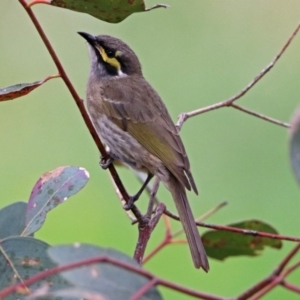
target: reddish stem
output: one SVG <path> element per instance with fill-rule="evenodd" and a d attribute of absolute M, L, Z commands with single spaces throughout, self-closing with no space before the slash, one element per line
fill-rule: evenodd
<path fill-rule="evenodd" d="M 172 235 L 170 229 L 171 228 L 166 228 L 165 236 L 163 240 L 144 258 L 143 263 L 144 264 L 149 260 L 157 253 L 163 248 L 167 245 L 171 243 L 172 239 Z"/>
<path fill-rule="evenodd" d="M 98 263 L 108 263 L 122 268 L 133 272 L 143 276 L 147 278 L 153 282 L 155 281 L 155 285 L 161 285 L 191 296 L 197 297 L 198 299 L 213 300 L 223 300 L 223 298 L 199 292 L 173 283 L 157 277 L 145 270 L 140 268 L 106 256 L 100 256 L 91 258 L 55 267 L 42 272 L 35 275 L 26 280 L 21 283 L 10 286 L 0 291 L 0 300 L 7 296 L 23 288 L 31 285 L 39 281 L 54 275 L 65 271 L 87 266 Z"/>
<path fill-rule="evenodd" d="M 300 242 L 300 238 L 294 237 L 286 236 L 275 234 L 264 232 L 256 231 L 254 230 L 242 229 L 234 227 L 227 226 L 221 225 L 217 225 L 200 222 L 196 221 L 196 224 L 199 226 L 208 228 L 221 231 L 226 231 L 249 235 L 253 236 L 257 236 L 274 239 L 284 240 L 296 242 Z M 165 210 L 165 214 L 173 219 L 174 219 L 178 221 L 180 220 L 178 216 L 174 214 L 167 210 Z"/>
<path fill-rule="evenodd" d="M 283 271 L 286 266 L 290 261 L 297 253 L 300 249 L 300 243 L 298 243 L 290 252 L 283 260 L 275 270 L 274 269 L 273 275 L 278 275 Z"/>
<path fill-rule="evenodd" d="M 140 222 L 139 223 L 139 235 L 137 244 L 135 249 L 134 258 L 140 264 L 142 264 L 143 259 L 146 247 L 150 238 L 152 232 L 156 226 L 165 209 L 165 205 L 163 203 L 159 203 L 157 207 L 155 213 L 155 214 L 152 219 L 146 219 L 144 223 Z"/>
<path fill-rule="evenodd" d="M 45 4 L 49 5 L 51 4 L 51 0 L 34 0 L 30 1 L 27 5 L 28 7 L 32 7 L 33 5 L 40 4 Z"/>
<path fill-rule="evenodd" d="M 245 300 L 254 295 L 255 295 L 255 299 L 259 299 L 257 295 L 261 296 L 278 284 L 282 282 L 283 278 L 284 278 L 298 267 L 299 262 L 288 269 L 281 275 L 280 275 L 283 271 L 286 266 L 292 258 L 296 255 L 299 250 L 299 243 L 297 246 L 293 248 L 290 252 L 282 261 L 278 266 L 272 273 L 271 275 L 259 282 L 255 285 L 246 291 L 238 297 L 237 296 L 237 300 Z"/>
<path fill-rule="evenodd" d="M 275 234 L 264 232 L 257 231 L 253 230 L 243 229 L 227 226 L 220 225 L 216 225 L 199 222 L 196 222 L 196 224 L 202 227 L 223 231 L 227 231 L 254 236 L 256 236 L 274 239 L 284 240 L 296 242 L 300 242 L 300 238 L 294 237 L 286 236 Z"/>
<path fill-rule="evenodd" d="M 137 300 L 139 299 L 145 294 L 158 283 L 158 280 L 155 278 L 154 278 L 151 280 L 139 290 L 132 296 L 130 300 Z"/>
<path fill-rule="evenodd" d="M 292 291 L 298 294 L 300 294 L 300 287 L 294 285 L 285 281 L 283 281 L 282 280 L 281 285 L 287 289 Z"/>

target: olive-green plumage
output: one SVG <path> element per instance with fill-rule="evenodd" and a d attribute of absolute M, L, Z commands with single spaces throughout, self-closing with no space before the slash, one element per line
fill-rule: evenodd
<path fill-rule="evenodd" d="M 159 177 L 172 194 L 177 209 L 189 244 L 194 264 L 198 268 L 202 267 L 207 272 L 209 267 L 205 251 L 203 246 L 186 196 L 185 188 L 189 190 L 193 189 L 196 194 L 197 189 L 190 171 L 189 161 L 181 139 L 162 100 L 157 93 L 143 77 L 140 63 L 136 55 L 125 43 L 118 39 L 106 35 L 94 36 L 80 32 L 79 34 L 88 41 L 90 50 L 91 68 L 87 88 L 87 104 L 90 115 L 98 134 L 110 149 L 110 155 L 114 158 L 119 159 L 136 169 Z"/>

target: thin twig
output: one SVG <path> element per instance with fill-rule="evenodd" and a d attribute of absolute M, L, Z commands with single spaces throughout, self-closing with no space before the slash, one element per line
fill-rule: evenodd
<path fill-rule="evenodd" d="M 300 23 L 299 23 L 294 31 L 278 54 L 275 57 L 268 66 L 259 73 L 244 89 L 234 96 L 226 100 L 210 105 L 209 106 L 185 113 L 180 114 L 176 127 L 177 126 L 178 130 L 180 130 L 184 122 L 191 117 L 210 111 L 223 107 L 228 107 L 232 106 L 233 102 L 237 100 L 243 96 L 261 79 L 272 69 L 291 43 L 297 34 L 300 29 Z M 268 118 L 270 117 L 265 117 Z"/>
<path fill-rule="evenodd" d="M 289 253 L 276 268 L 273 272 L 273 275 L 279 275 L 284 269 L 293 257 L 299 252 L 300 248 L 300 243 L 298 243 Z"/>
<path fill-rule="evenodd" d="M 231 104 L 231 108 L 232 107 L 238 110 L 256 117 L 261 119 L 275 124 L 286 128 L 290 128 L 291 127 L 290 124 L 275 119 L 264 115 L 251 110 L 245 108 L 241 106 L 235 104 Z"/>
<path fill-rule="evenodd" d="M 158 281 L 156 278 L 154 278 L 151 280 L 146 284 L 139 289 L 141 290 L 139 290 L 132 296 L 130 300 L 137 300 L 141 299 L 141 297 L 149 291 L 149 290 L 157 285 Z"/>
<path fill-rule="evenodd" d="M 285 288 L 294 292 L 298 294 L 300 294 L 300 287 L 297 286 L 292 284 L 285 281 L 282 281 L 281 284 L 281 286 L 285 287 Z"/>
<path fill-rule="evenodd" d="M 256 284 L 252 287 L 248 289 L 235 299 L 240 300 L 245 300 L 252 296 L 257 294 L 258 292 L 263 290 L 273 282 L 282 273 L 284 269 L 290 261 L 296 254 L 299 250 L 299 244 L 298 245 L 292 249 L 280 263 L 274 271 L 267 277 L 261 281 Z M 291 271 L 292 270 L 288 271 L 291 272 Z M 280 283 L 280 282 L 281 281 L 277 282 Z"/>
<path fill-rule="evenodd" d="M 217 230 L 224 231 L 228 231 L 247 235 L 256 236 L 274 239 L 290 241 L 296 242 L 300 242 L 300 238 L 281 235 L 258 231 L 253 230 L 243 229 L 233 227 L 218 225 L 209 224 L 201 222 L 197 222 L 195 223 L 199 226 Z"/>
<path fill-rule="evenodd" d="M 166 246 L 171 243 L 172 240 L 172 236 L 170 231 L 169 228 L 166 228 L 165 236 L 163 240 L 143 259 L 143 265 L 147 262 L 157 253 Z"/>
<path fill-rule="evenodd" d="M 222 208 L 227 205 L 227 202 L 225 201 L 219 204 L 215 207 L 210 210 L 198 218 L 197 217 L 196 222 L 205 220 L 206 219 L 217 212 L 218 211 Z M 172 234 L 173 239 L 175 237 L 176 237 L 184 232 L 184 231 L 185 230 L 181 229 Z"/>
<path fill-rule="evenodd" d="M 268 238 L 283 240 L 291 241 L 296 242 L 300 242 L 300 238 L 294 237 L 286 236 L 275 234 L 264 232 L 256 231 L 254 230 L 242 229 L 234 227 L 227 226 L 221 225 L 217 225 L 200 222 L 196 222 L 197 226 L 204 227 L 216 230 L 233 232 L 246 235 L 257 236 Z M 180 221 L 180 218 L 175 214 L 171 212 L 166 209 L 164 213 L 168 216 L 175 220 Z"/>
<path fill-rule="evenodd" d="M 300 267 L 300 262 L 297 262 L 292 266 L 280 275 L 277 276 L 273 278 L 272 282 L 271 282 L 266 286 L 262 289 L 257 292 L 254 296 L 249 299 L 253 300 L 258 300 L 262 298 L 262 296 L 263 296 L 276 286 L 282 282 L 287 276 L 298 268 Z"/>
<path fill-rule="evenodd" d="M 166 4 L 157 4 L 149 8 L 145 9 L 145 11 L 150 11 L 154 9 L 161 8 L 170 8 L 170 6 Z"/>
<path fill-rule="evenodd" d="M 203 221 L 213 215 L 228 204 L 227 201 L 224 201 L 220 203 L 219 204 L 208 211 L 196 219 L 196 221 Z"/>

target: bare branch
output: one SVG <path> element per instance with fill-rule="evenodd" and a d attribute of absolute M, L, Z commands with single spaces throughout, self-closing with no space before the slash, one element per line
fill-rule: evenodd
<path fill-rule="evenodd" d="M 273 275 L 279 275 L 284 269 L 293 257 L 299 252 L 300 248 L 300 243 L 298 243 L 290 252 L 277 267 L 273 272 Z"/>
<path fill-rule="evenodd" d="M 281 283 L 284 278 L 285 277 L 293 271 L 296 269 L 294 268 L 299 266 L 295 265 L 288 269 L 285 274 L 281 275 L 280 275 L 283 271 L 286 266 L 299 250 L 300 249 L 299 244 L 291 250 L 289 254 L 288 254 L 278 266 L 269 276 L 264 279 L 260 281 L 252 287 L 247 290 L 235 299 L 240 300 L 244 300 L 248 299 L 252 296 L 255 295 L 255 299 L 260 299 L 256 296 L 264 294 L 267 290 L 268 291 L 278 284 Z"/>
<path fill-rule="evenodd" d="M 246 235 L 257 236 L 268 238 L 283 240 L 298 242 L 300 242 L 300 238 L 287 236 L 280 235 L 252 230 L 242 229 L 234 227 L 219 225 L 210 224 L 197 221 L 195 221 L 197 225 L 198 226 L 212 229 L 216 230 L 233 232 Z M 166 209 L 163 213 L 175 220 L 180 221 L 180 218 L 175 214 Z"/>
<path fill-rule="evenodd" d="M 275 124 L 286 128 L 290 128 L 291 127 L 290 124 L 280 121 L 270 117 L 264 115 L 251 110 L 245 108 L 241 106 L 235 104 L 231 104 L 231 108 L 232 107 L 243 112 L 259 118 L 264 120 Z"/>
<path fill-rule="evenodd" d="M 296 36 L 300 29 L 300 22 L 294 31 L 280 51 L 266 68 L 265 68 L 247 85 L 244 89 L 234 96 L 224 101 L 219 102 L 208 106 L 203 108 L 197 109 L 180 115 L 176 127 L 180 130 L 184 122 L 191 117 L 210 111 L 223 107 L 227 106 L 228 107 L 232 106 L 233 102 L 237 100 L 243 96 L 259 81 L 272 69 L 283 54 Z M 283 125 L 272 122 L 278 125 Z"/>
<path fill-rule="evenodd" d="M 295 270 L 300 267 L 300 262 L 297 262 L 291 267 L 287 270 L 281 275 L 277 276 L 266 286 L 262 289 L 260 289 L 252 298 L 251 296 L 251 300 L 257 300 L 261 299 L 263 295 L 264 295 L 267 293 L 283 281 L 285 277 Z M 247 299 L 249 298 L 245 298 L 243 299 Z"/>

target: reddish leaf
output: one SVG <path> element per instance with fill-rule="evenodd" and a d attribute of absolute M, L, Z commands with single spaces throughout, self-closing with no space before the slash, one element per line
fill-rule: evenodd
<path fill-rule="evenodd" d="M 52 78 L 58 77 L 58 75 L 53 75 L 55 76 L 49 76 L 41 81 L 37 81 L 32 83 L 23 83 L 14 85 L 4 88 L 0 89 L 0 102 L 3 101 L 13 100 L 14 99 L 26 95 L 47 81 Z"/>
<path fill-rule="evenodd" d="M 21 235 L 25 236 L 34 233 L 43 225 L 47 213 L 58 205 L 64 202 L 71 196 L 75 194 L 85 186 L 89 178 L 89 173 L 83 168 L 72 166 L 65 167 L 60 167 L 50 172 L 44 173 L 36 183 L 31 193 L 27 207 L 25 228 Z"/>

